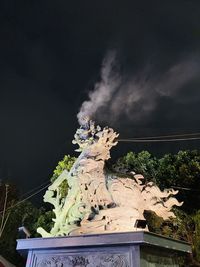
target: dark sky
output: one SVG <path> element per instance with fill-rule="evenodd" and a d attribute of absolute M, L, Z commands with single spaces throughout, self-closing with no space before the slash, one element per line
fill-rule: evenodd
<path fill-rule="evenodd" d="M 113 126 L 120 134 L 121 138 L 155 135 L 199 132 L 200 94 L 200 0 L 136 1 L 119 1 L 115 0 L 97 1 L 69 1 L 65 0 L 25 1 L 2 0 L 0 6 L 0 121 L 1 125 L 0 134 L 0 178 L 13 180 L 22 192 L 32 189 L 50 178 L 53 170 L 60 159 L 66 154 L 73 154 L 74 148 L 71 141 L 78 125 L 77 116 L 83 102 L 89 100 L 88 93 L 97 91 L 96 98 L 90 103 L 96 103 L 102 92 L 102 86 L 106 84 L 106 93 L 101 100 L 101 104 L 92 114 L 92 118 L 97 120 L 99 124 Z M 120 143 L 114 150 L 115 155 L 120 155 L 130 150 L 140 151 L 146 149 L 158 155 L 170 152 L 176 152 L 180 149 L 199 149 L 200 141 L 168 143 L 150 145 L 146 144 Z M 114 56 L 111 74 L 108 65 L 112 52 Z"/>

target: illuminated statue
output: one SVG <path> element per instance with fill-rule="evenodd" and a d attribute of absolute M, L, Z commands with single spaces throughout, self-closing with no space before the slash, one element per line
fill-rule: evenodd
<path fill-rule="evenodd" d="M 103 130 L 98 125 L 97 128 L 92 120 L 84 119 L 81 127 L 77 130 L 73 143 L 79 145 L 77 151 L 81 152 L 74 164 L 69 172 L 65 170 L 49 187 L 44 197 L 44 201 L 50 203 L 54 206 L 53 210 L 55 214 L 54 225 L 49 233 L 40 227 L 37 230 L 43 237 L 97 233 L 102 233 L 119 232 L 141 230 L 137 228 L 137 220 L 144 220 L 144 210 L 154 211 L 156 214 L 164 219 L 171 217 L 175 217 L 171 209 L 173 205 L 180 206 L 181 204 L 173 196 L 179 191 L 169 190 L 160 191 L 160 189 L 151 182 L 143 184 L 143 176 L 132 173 L 133 178 L 119 178 L 112 174 L 107 174 L 104 169 L 105 161 L 110 158 L 110 149 L 117 144 L 116 139 L 118 136 L 113 129 L 105 127 Z M 62 198 L 59 187 L 65 179 L 68 185 L 68 193 L 66 198 Z M 145 230 L 149 230 L 146 225 Z"/>

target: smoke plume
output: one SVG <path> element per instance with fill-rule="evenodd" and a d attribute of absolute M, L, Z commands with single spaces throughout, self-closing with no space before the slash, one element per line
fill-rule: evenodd
<path fill-rule="evenodd" d="M 118 71 L 116 70 L 117 66 L 116 54 L 113 50 L 107 54 L 107 55 L 103 61 L 101 71 L 101 78 L 100 82 L 96 83 L 93 91 L 89 92 L 89 99 L 88 101 L 84 101 L 81 107 L 80 111 L 77 116 L 80 125 L 84 117 L 87 117 L 92 118 L 98 110 L 99 108 L 106 107 L 111 100 L 114 93 L 117 89 L 120 83 L 120 76 Z"/>
<path fill-rule="evenodd" d="M 185 87 L 189 89 L 188 85 L 193 79 L 197 78 L 200 73 L 199 63 L 195 60 L 190 58 L 181 61 L 168 68 L 168 69 L 161 73 L 155 73 L 155 70 L 148 69 L 148 71 L 139 71 L 133 75 L 129 75 L 120 73 L 118 63 L 116 59 L 116 53 L 110 52 L 104 59 L 101 70 L 101 81 L 95 84 L 93 91 L 89 92 L 89 100 L 84 102 L 81 107 L 80 111 L 77 116 L 80 123 L 83 117 L 87 116 L 88 117 L 97 119 L 100 118 L 109 122 L 113 122 L 114 123 L 120 119 L 120 116 L 125 115 L 128 119 L 136 121 L 146 118 L 151 115 L 158 105 L 160 98 L 165 97 L 179 97 L 181 90 Z"/>

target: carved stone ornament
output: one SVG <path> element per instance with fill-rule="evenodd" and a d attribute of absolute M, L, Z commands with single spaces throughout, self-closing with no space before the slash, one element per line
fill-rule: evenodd
<path fill-rule="evenodd" d="M 102 254 L 86 254 L 86 252 L 84 256 L 84 254 L 78 255 L 58 256 L 52 256 L 47 258 L 45 257 L 41 259 L 37 259 L 36 262 L 36 266 L 39 267 L 53 267 L 51 266 L 58 267 L 117 267 L 115 266 L 122 267 L 130 267 L 128 256 L 127 254 L 108 254 L 110 253 Z"/>
<path fill-rule="evenodd" d="M 151 182 L 144 184 L 142 175 L 132 173 L 133 178 L 120 178 L 114 175 L 107 174 L 104 168 L 105 161 L 110 158 L 110 149 L 117 144 L 116 139 L 119 135 L 111 128 L 106 127 L 102 129 L 98 126 L 96 127 L 93 121 L 86 119 L 83 124 L 77 131 L 73 143 L 79 145 L 79 150 L 80 154 L 69 172 L 65 170 L 49 187 L 44 196 L 44 201 L 50 203 L 54 206 L 53 210 L 55 214 L 54 225 L 50 232 L 46 231 L 41 227 L 36 230 L 44 237 L 98 233 L 124 232 L 140 230 L 137 226 L 137 220 L 144 220 L 144 210 L 154 211 L 159 216 L 166 220 L 171 217 L 176 217 L 171 210 L 174 205 L 178 206 L 183 205 L 173 197 L 179 191 L 169 190 L 161 191 L 158 187 Z M 66 179 L 68 186 L 68 193 L 66 197 L 62 197 L 59 186 Z M 144 229 L 148 231 L 148 226 Z"/>

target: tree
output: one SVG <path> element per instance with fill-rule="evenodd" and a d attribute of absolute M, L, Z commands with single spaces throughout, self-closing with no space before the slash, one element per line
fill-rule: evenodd
<path fill-rule="evenodd" d="M 53 175 L 51 179 L 51 182 L 55 181 L 61 173 L 65 170 L 70 171 L 70 170 L 74 163 L 76 159 L 76 158 L 69 155 L 65 155 L 63 159 L 64 160 L 59 161 L 58 164 L 53 172 Z M 68 187 L 67 182 L 65 179 L 62 184 L 60 186 L 61 190 L 61 194 L 63 197 L 67 195 L 67 191 Z"/>
<path fill-rule="evenodd" d="M 18 266 L 24 266 L 24 261 L 22 257 L 18 253 L 16 250 L 16 240 L 18 237 L 18 228 L 22 226 L 26 226 L 29 230 L 33 236 L 35 232 L 34 224 L 39 216 L 41 212 L 28 201 L 19 201 L 17 193 L 17 190 L 15 186 L 9 183 L 5 183 L 1 182 L 0 187 L 0 251 L 2 255 L 12 262 Z"/>
<path fill-rule="evenodd" d="M 156 173 L 156 180 L 159 185 L 164 188 L 172 187 L 176 188 L 180 190 L 178 198 L 185 202 L 182 209 L 190 213 L 194 213 L 195 211 L 200 209 L 200 195 L 197 190 L 200 190 L 200 153 L 196 150 L 191 151 L 187 150 L 188 151 L 179 151 L 176 155 L 168 154 L 162 158 L 158 160 L 158 167 Z"/>
<path fill-rule="evenodd" d="M 1 219 L 0 222 L 0 238 L 1 238 L 5 228 L 7 222 L 10 214 L 9 212 L 6 212 L 7 205 L 8 199 L 8 190 L 9 186 L 7 183 L 5 186 L 5 190 L 1 190 L 6 192 L 5 193 L 5 195 L 3 191 L 2 193 L 1 198 L 1 205 L 2 203 L 1 208 L 3 209 L 0 209 L 1 213 L 0 218 Z"/>
<path fill-rule="evenodd" d="M 137 154 L 133 152 L 130 152 L 126 155 L 118 159 L 116 163 L 113 165 L 113 169 L 118 172 L 123 173 L 129 173 L 133 171 L 133 172 L 142 174 L 145 177 L 146 181 L 155 181 L 156 172 L 157 166 L 157 159 L 151 155 L 148 151 L 143 151 Z"/>
<path fill-rule="evenodd" d="M 34 231 L 35 229 L 34 237 L 41 237 L 41 235 L 37 233 L 36 232 L 37 228 L 40 227 L 44 228 L 45 230 L 49 232 L 53 226 L 53 224 L 54 224 L 52 219 L 56 216 L 55 215 L 53 211 L 45 211 L 42 207 L 41 212 L 37 220 L 34 224 Z"/>
<path fill-rule="evenodd" d="M 188 151 L 179 151 L 176 155 L 168 154 L 165 155 L 161 158 L 157 158 L 153 156 L 147 151 L 143 151 L 137 154 L 133 152 L 130 152 L 126 155 L 122 157 L 117 160 L 116 164 L 113 165 L 113 169 L 116 171 L 126 173 L 133 171 L 140 174 L 144 175 L 146 181 L 153 181 L 162 189 L 167 188 L 171 188 L 179 189 L 178 199 L 185 202 L 182 209 L 188 212 L 193 213 L 200 208 L 200 195 L 197 190 L 200 190 L 200 153 L 196 150 L 191 151 L 187 150 Z"/>
<path fill-rule="evenodd" d="M 188 151 L 179 151 L 176 155 L 167 154 L 160 158 L 153 157 L 149 152 L 145 151 L 138 153 L 138 154 L 131 152 L 117 160 L 116 164 L 113 165 L 114 170 L 125 173 L 133 171 L 144 175 L 147 180 L 155 181 L 160 188 L 171 188 L 179 189 L 178 199 L 185 202 L 181 208 L 175 210 L 176 218 L 166 221 L 152 213 L 149 212 L 145 214 L 149 226 L 149 230 L 153 232 L 174 238 L 186 241 L 192 244 L 193 257 L 189 259 L 187 266 L 200 266 L 199 261 L 200 263 L 200 193 L 199 195 L 200 187 L 200 152 L 196 150 L 191 151 L 187 150 Z"/>
<path fill-rule="evenodd" d="M 6 210 L 6 214 L 10 213 L 9 214 L 9 217 L 7 221 L 2 235 L 0 238 L 0 250 L 2 255 L 18 266 L 22 266 L 24 265 L 24 261 L 22 257 L 20 256 L 16 250 L 16 240 L 18 237 L 18 228 L 23 225 L 26 226 L 33 236 L 35 231 L 34 224 L 39 216 L 40 214 L 40 210 L 39 210 L 33 206 L 30 202 L 26 201 L 20 203 L 16 202 Z"/>
<path fill-rule="evenodd" d="M 53 172 L 53 175 L 51 179 L 51 182 L 55 181 L 58 177 L 63 171 L 64 170 L 70 171 L 70 170 L 74 163 L 76 159 L 77 158 L 69 155 L 65 155 L 63 159 L 62 160 L 58 162 L 58 164 Z"/>
<path fill-rule="evenodd" d="M 200 261 L 200 210 L 198 210 L 193 216 L 192 214 L 192 218 L 194 225 L 193 234 L 192 238 L 193 236 L 192 242 L 193 246 L 194 258 L 198 260 L 199 263 Z"/>

